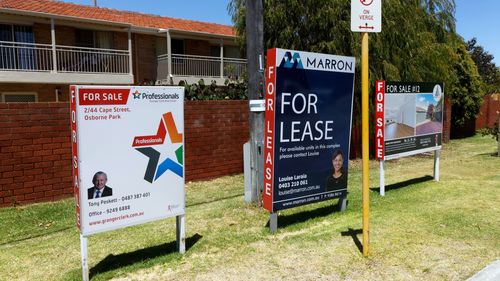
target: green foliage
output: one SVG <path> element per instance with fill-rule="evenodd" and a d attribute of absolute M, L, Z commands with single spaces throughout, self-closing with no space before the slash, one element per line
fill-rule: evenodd
<path fill-rule="evenodd" d="M 478 71 L 485 86 L 486 94 L 500 92 L 500 71 L 493 61 L 494 57 L 486 51 L 485 51 L 483 47 L 477 44 L 476 38 L 473 38 L 467 42 L 467 49 L 471 57 L 475 63 L 477 67 Z"/>
<path fill-rule="evenodd" d="M 494 123 L 496 124 L 492 127 L 487 126 L 477 131 L 483 136 L 490 136 L 498 141 L 499 141 L 499 136 L 500 136 L 498 123 Z"/>
<path fill-rule="evenodd" d="M 243 100 L 247 98 L 247 84 L 243 81 L 231 80 L 227 79 L 224 86 L 220 85 L 217 85 L 215 80 L 212 80 L 210 84 L 206 85 L 203 79 L 201 79 L 196 83 L 190 84 L 186 81 L 180 81 L 179 86 L 185 86 L 185 100 Z"/>
<path fill-rule="evenodd" d="M 453 81 L 447 92 L 451 96 L 452 106 L 452 123 L 456 125 L 463 125 L 466 121 L 474 119 L 479 112 L 483 97 L 482 84 L 475 64 L 469 55 L 464 44 L 457 47 L 456 58 L 454 61 L 453 68 L 456 75 L 456 81 Z"/>

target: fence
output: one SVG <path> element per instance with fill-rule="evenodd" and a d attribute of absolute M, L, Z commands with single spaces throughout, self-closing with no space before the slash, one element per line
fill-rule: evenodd
<path fill-rule="evenodd" d="M 52 45 L 48 44 L 25 43 L 0 41 L 0 70 L 17 71 L 36 71 L 47 72 L 51 71 L 64 72 L 93 73 L 102 73 L 125 74 L 130 73 L 129 64 L 129 54 L 127 50 L 122 50 L 91 48 L 55 45 L 56 59 L 56 70 L 53 66 L 53 52 Z"/>

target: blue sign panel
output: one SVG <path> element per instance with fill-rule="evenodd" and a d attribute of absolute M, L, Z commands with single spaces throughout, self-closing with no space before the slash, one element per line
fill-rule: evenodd
<path fill-rule="evenodd" d="M 268 61 L 266 75 L 266 90 L 265 153 L 265 173 L 263 197 L 265 208 L 272 212 L 346 195 L 353 95 L 355 58 L 351 57 L 338 56 L 271 48 L 268 52 Z"/>

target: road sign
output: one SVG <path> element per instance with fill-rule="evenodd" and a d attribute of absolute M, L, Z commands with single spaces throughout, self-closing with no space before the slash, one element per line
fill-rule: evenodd
<path fill-rule="evenodd" d="M 351 31 L 356 32 L 381 32 L 382 20 L 381 4 L 382 0 L 351 0 Z"/>

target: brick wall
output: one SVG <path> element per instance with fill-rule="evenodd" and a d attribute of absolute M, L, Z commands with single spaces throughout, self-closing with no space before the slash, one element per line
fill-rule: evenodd
<path fill-rule="evenodd" d="M 0 206 L 8 206 L 17 203 L 28 203 L 52 200 L 71 196 L 71 151 L 69 132 L 69 103 L 8 103 L 0 105 L 0 187 Z"/>
<path fill-rule="evenodd" d="M 54 200 L 72 195 L 69 103 L 0 103 L 0 207 L 11 206 L 15 203 L 25 204 L 35 202 Z M 247 101 L 187 101 L 185 105 L 185 164 L 187 181 L 205 179 L 243 172 L 242 154 L 242 144 L 248 140 L 248 108 Z"/>
<path fill-rule="evenodd" d="M 480 129 L 486 126 L 493 127 L 498 121 L 498 115 L 500 111 L 500 93 L 495 93 L 497 94 L 492 94 L 484 96 L 484 100 L 479 113 L 476 119 L 475 126 L 476 129 Z"/>
<path fill-rule="evenodd" d="M 58 97 L 59 101 L 69 101 L 69 85 L 42 84 L 37 84 L 31 83 L 27 84 L 13 83 L 0 83 L 0 93 L 5 92 L 36 92 L 38 96 L 38 102 L 52 102 L 56 101 L 56 88 L 58 91 Z"/>

